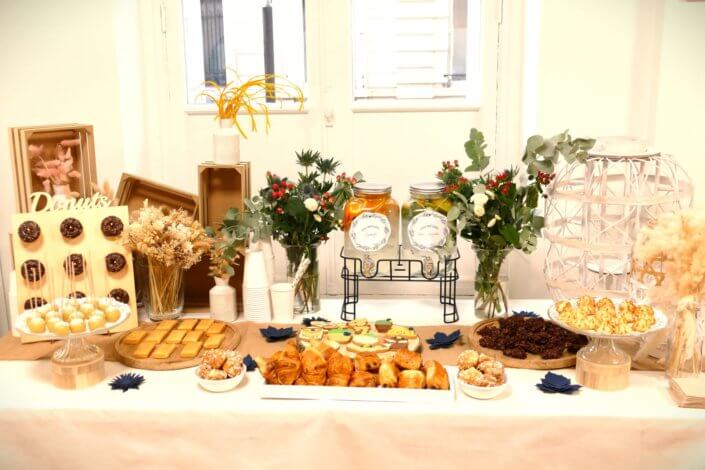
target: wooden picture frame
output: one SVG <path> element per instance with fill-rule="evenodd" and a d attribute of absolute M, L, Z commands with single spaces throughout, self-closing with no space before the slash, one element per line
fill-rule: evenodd
<path fill-rule="evenodd" d="M 64 141 L 71 141 L 75 144 L 63 148 L 71 148 L 73 160 L 73 168 L 80 173 L 80 177 L 75 180 L 71 180 L 69 184 L 70 190 L 78 193 L 80 197 L 90 197 L 93 192 L 93 184 L 97 183 L 93 126 L 73 123 L 69 124 L 15 127 L 9 128 L 9 138 L 12 156 L 16 206 L 18 212 L 27 212 L 31 211 L 30 196 L 33 192 L 46 191 L 41 178 L 32 172 L 34 157 L 30 156 L 29 145 L 44 145 L 45 159 L 52 159 L 56 154 L 57 145 Z"/>
<path fill-rule="evenodd" d="M 199 212 L 197 195 L 166 185 L 131 174 L 123 173 L 116 194 L 117 204 L 127 206 L 130 214 L 142 207 L 145 199 L 148 199 L 152 206 L 162 206 L 174 209 L 180 208 L 185 210 L 188 214 L 197 219 Z"/>

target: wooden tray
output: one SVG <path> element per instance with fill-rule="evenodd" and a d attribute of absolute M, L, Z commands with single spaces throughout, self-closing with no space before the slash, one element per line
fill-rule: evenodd
<path fill-rule="evenodd" d="M 469 343 L 471 348 L 476 350 L 501 361 L 506 367 L 522 369 L 547 370 L 575 367 L 577 355 L 565 352 L 563 358 L 544 360 L 538 355 L 528 354 L 526 359 L 518 359 L 505 356 L 502 351 L 482 347 L 479 343 L 481 337 L 477 332 L 486 325 L 493 324 L 498 324 L 498 319 L 488 319 L 472 325 L 468 334 Z"/>
<path fill-rule="evenodd" d="M 132 354 L 137 345 L 128 345 L 123 343 L 124 339 L 129 332 L 127 332 L 116 341 L 114 346 L 116 355 L 118 361 L 130 367 L 149 370 L 176 370 L 194 367 L 200 364 L 201 358 L 206 349 L 202 349 L 195 358 L 187 359 L 180 358 L 179 354 L 184 345 L 179 343 L 169 359 L 155 359 L 150 357 L 145 359 L 135 358 Z M 235 349 L 240 343 L 241 339 L 241 335 L 237 328 L 232 324 L 226 323 L 226 328 L 223 332 L 225 337 L 220 347 L 222 349 Z M 150 331 L 156 328 L 157 323 L 151 323 L 142 325 L 134 329 L 140 329 L 146 331 Z"/>
<path fill-rule="evenodd" d="M 116 193 L 116 197 L 119 205 L 126 205 L 130 213 L 142 207 L 145 199 L 148 199 L 150 205 L 157 207 L 164 206 L 173 209 L 183 209 L 194 218 L 198 219 L 198 201 L 196 195 L 159 183 L 134 175 L 123 173 Z"/>

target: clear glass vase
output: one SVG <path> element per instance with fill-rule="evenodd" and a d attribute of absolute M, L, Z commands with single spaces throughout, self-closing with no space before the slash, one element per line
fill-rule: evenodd
<path fill-rule="evenodd" d="M 508 310 L 508 273 L 506 259 L 512 249 L 508 248 L 496 250 L 473 247 L 476 257 L 476 272 L 474 285 L 475 289 L 474 306 L 475 315 L 480 318 L 492 318 L 500 316 L 507 316 Z"/>
<path fill-rule="evenodd" d="M 297 269 L 302 259 L 306 257 L 310 259 L 310 264 L 306 270 L 300 282 L 295 286 L 294 303 L 294 314 L 308 314 L 320 311 L 319 272 L 319 267 L 317 251 L 320 244 L 315 244 L 302 246 L 288 245 L 284 245 L 287 258 L 287 278 L 290 283 L 293 280 L 296 274 Z"/>
<path fill-rule="evenodd" d="M 167 265 L 151 258 L 147 258 L 148 285 L 148 294 L 144 298 L 146 311 L 151 321 L 159 321 L 169 319 L 175 319 L 180 317 L 184 306 L 184 271 L 179 266 L 171 265 Z"/>
<path fill-rule="evenodd" d="M 705 344 L 705 313 L 702 305 L 693 300 L 681 299 L 671 320 L 667 351 L 666 370 L 666 375 L 671 378 L 686 377 L 696 377 L 700 375 L 703 367 L 703 360 Z"/>

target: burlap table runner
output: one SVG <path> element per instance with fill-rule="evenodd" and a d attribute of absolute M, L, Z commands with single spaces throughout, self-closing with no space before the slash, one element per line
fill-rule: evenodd
<path fill-rule="evenodd" d="M 454 365 L 458 354 L 468 347 L 467 333 L 469 327 L 456 325 L 433 325 L 414 327 L 422 342 L 421 351 L 425 360 L 433 359 L 447 365 Z M 60 345 L 59 341 L 22 344 L 19 338 L 7 334 L 0 339 L 0 360 L 28 360 L 49 359 L 53 353 Z M 247 322 L 233 324 L 241 334 L 241 341 L 237 349 L 243 354 L 249 354 L 253 357 L 259 356 L 268 357 L 278 350 L 284 347 L 285 341 L 269 342 L 261 335 L 259 329 L 270 325 Z M 460 339 L 450 347 L 432 350 L 428 346 L 425 340 L 433 337 L 434 333 L 439 331 L 447 334 L 460 329 L 462 334 Z M 122 334 L 90 336 L 87 341 L 100 347 L 105 351 L 105 360 L 116 361 L 113 344 Z M 300 328 L 302 324 L 279 325 L 275 325 L 281 328 L 289 326 Z"/>

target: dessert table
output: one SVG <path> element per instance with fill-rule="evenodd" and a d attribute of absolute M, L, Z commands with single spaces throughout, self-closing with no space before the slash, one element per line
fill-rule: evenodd
<path fill-rule="evenodd" d="M 0 403 L 0 468 L 152 468 L 226 468 L 235 465 L 251 468 L 389 468 L 473 467 L 478 468 L 544 467 L 553 468 L 703 468 L 705 464 L 705 411 L 679 408 L 672 401 L 662 372 L 632 371 L 630 388 L 617 392 L 600 392 L 584 388 L 575 395 L 548 395 L 534 387 L 546 371 L 508 369 L 509 390 L 495 400 L 477 401 L 457 391 L 456 401 L 442 404 L 285 400 L 260 400 L 262 380 L 258 372 L 250 372 L 237 390 L 217 395 L 198 388 L 194 368 L 176 371 L 137 371 L 147 378 L 139 390 L 113 391 L 106 384 L 114 375 L 131 370 L 118 362 L 106 362 L 106 380 L 95 387 L 73 391 L 53 387 L 49 361 L 36 361 L 0 361 L 0 372 L 3 378 Z M 370 320 L 389 317 L 408 325 L 440 322 L 441 312 L 433 300 L 362 300 L 359 310 Z M 545 311 L 549 301 L 512 301 L 513 309 Z M 474 323 L 471 300 L 459 300 L 460 324 Z M 335 319 L 341 302 L 334 298 L 323 302 L 322 316 Z M 559 372 L 574 380 L 574 369 Z"/>

